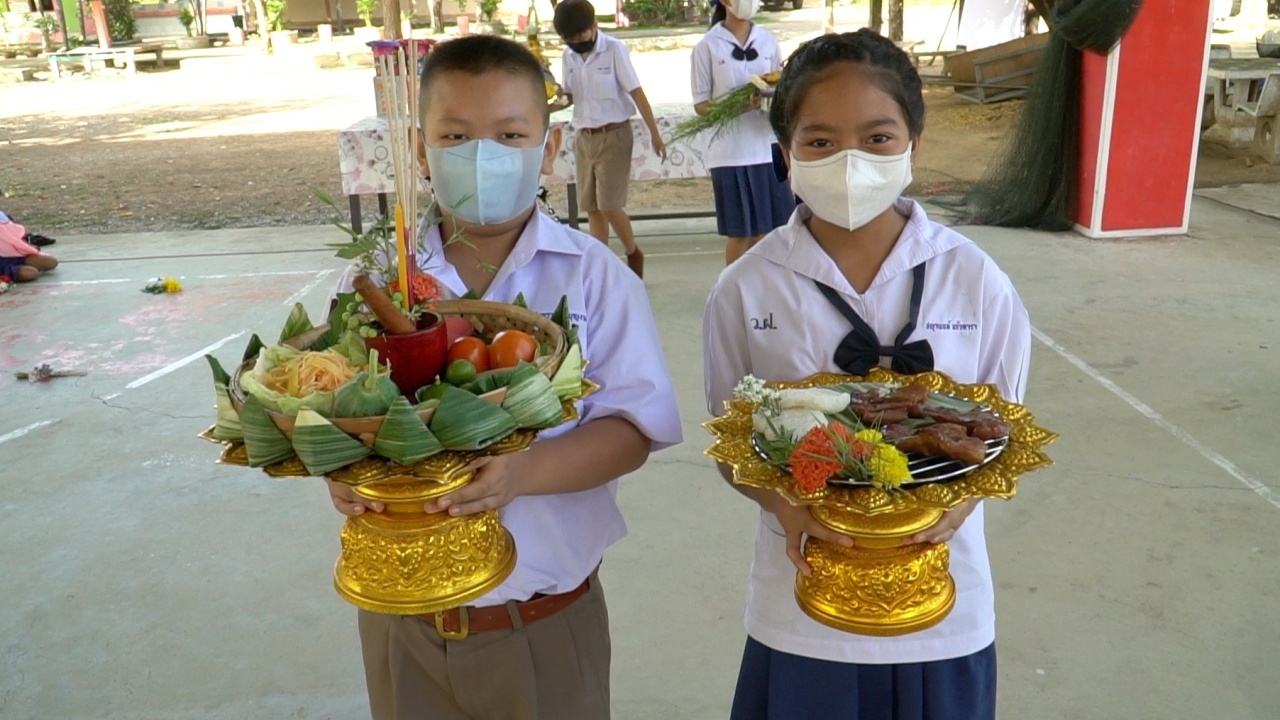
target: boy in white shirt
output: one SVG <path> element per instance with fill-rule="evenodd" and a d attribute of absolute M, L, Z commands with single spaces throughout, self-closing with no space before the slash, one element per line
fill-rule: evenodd
<path fill-rule="evenodd" d="M 634 141 L 630 118 L 637 109 L 648 128 L 654 152 L 666 160 L 666 149 L 657 127 L 652 110 L 632 65 L 626 44 L 599 31 L 593 5 L 587 0 L 564 0 L 556 6 L 553 23 L 556 31 L 566 45 L 561 71 L 568 104 L 574 106 L 574 124 L 577 130 L 574 148 L 577 183 L 580 205 L 588 214 L 590 233 L 607 245 L 610 226 L 623 243 L 629 267 L 639 276 L 643 276 L 643 253 L 637 245 L 629 217 L 625 210 L 631 167 Z"/>
<path fill-rule="evenodd" d="M 522 293 L 531 309 L 549 315 L 566 294 L 587 365 L 586 376 L 601 388 L 580 403 L 580 419 L 543 432 L 529 451 L 490 458 L 466 487 L 427 505 L 427 511 L 462 515 L 498 508 L 517 545 L 517 568 L 503 584 L 468 607 L 428 616 L 392 616 L 359 611 L 360 633 L 373 720 L 608 719 L 610 649 L 607 611 L 596 570 L 607 547 L 625 535 L 626 527 L 616 502 L 617 478 L 640 467 L 652 452 L 682 441 L 675 397 L 644 285 L 603 245 L 535 210 L 539 172 L 549 172 L 560 143 L 559 131 L 550 131 L 541 66 L 525 46 L 494 36 L 474 36 L 443 43 L 433 50 L 422 79 L 422 123 L 427 167 L 442 215 L 440 225 L 427 231 L 421 269 L 438 279 L 446 298 L 474 292 L 485 300 L 510 302 Z M 382 511 L 380 504 L 362 505 L 345 485 L 329 483 L 334 507 L 348 515 Z M 441 236 L 465 238 L 444 246 Z M 349 288 L 353 271 L 339 285 Z"/>

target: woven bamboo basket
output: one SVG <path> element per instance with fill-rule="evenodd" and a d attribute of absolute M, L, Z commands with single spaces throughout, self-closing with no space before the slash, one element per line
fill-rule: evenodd
<path fill-rule="evenodd" d="M 446 300 L 436 302 L 435 312 L 445 317 L 461 317 L 470 322 L 476 335 L 488 341 L 499 332 L 512 329 L 526 332 L 538 342 L 539 350 L 535 363 L 541 373 L 550 379 L 555 375 L 568 353 L 569 343 L 566 333 L 558 324 L 538 313 L 519 306 L 480 300 Z M 334 426 L 362 441 L 373 438 L 381 428 L 385 416 L 354 418 L 328 418 Z M 247 394 L 240 383 L 240 376 L 253 370 L 256 359 L 250 359 L 241 365 L 232 376 L 229 390 L 233 405 L 237 411 L 241 409 Z M 326 333 L 329 327 L 326 323 L 282 343 L 298 349 L 307 349 Z M 268 415 L 276 426 L 288 437 L 292 438 L 294 417 L 268 410 Z M 500 388 L 479 397 L 490 403 L 501 405 L 506 396 L 507 388 Z M 430 423 L 435 409 L 424 409 L 417 413 L 424 423 Z"/>

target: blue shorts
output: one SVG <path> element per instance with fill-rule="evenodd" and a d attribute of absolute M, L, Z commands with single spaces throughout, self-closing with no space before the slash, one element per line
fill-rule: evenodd
<path fill-rule="evenodd" d="M 0 257 L 0 276 L 7 276 L 12 280 L 17 280 L 18 274 L 18 270 L 22 267 L 26 266 L 25 258 L 21 257 L 17 258 L 8 258 Z"/>

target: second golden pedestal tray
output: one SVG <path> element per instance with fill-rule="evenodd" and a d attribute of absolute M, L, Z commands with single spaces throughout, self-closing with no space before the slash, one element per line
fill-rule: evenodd
<path fill-rule="evenodd" d="M 925 386 L 934 392 L 986 405 L 1011 425 L 1008 445 L 995 459 L 958 478 L 942 482 L 907 486 L 889 492 L 872 486 L 844 487 L 825 486 L 811 493 L 798 490 L 785 470 L 767 461 L 754 447 L 752 416 L 757 406 L 744 398 L 727 401 L 725 415 L 703 424 L 716 438 L 707 455 L 732 468 L 734 483 L 777 491 L 794 504 L 811 506 L 814 517 L 828 528 L 854 539 L 854 547 L 847 548 L 810 538 L 805 543 L 805 557 L 814 572 L 808 576 L 797 574 L 795 596 L 801 609 L 816 621 L 847 632 L 880 636 L 901 635 L 924 630 L 942 621 L 954 606 L 956 591 L 949 570 L 949 547 L 945 544 L 904 544 L 908 538 L 935 525 L 948 510 L 971 498 L 1012 498 L 1020 475 L 1052 464 L 1041 450 L 1058 436 L 1034 424 L 1034 416 L 1023 406 L 1004 400 L 993 385 L 959 384 L 939 372 L 908 376 L 875 367 L 866 377 L 820 374 L 799 382 L 767 383 L 773 389 L 821 387 L 856 382 Z"/>

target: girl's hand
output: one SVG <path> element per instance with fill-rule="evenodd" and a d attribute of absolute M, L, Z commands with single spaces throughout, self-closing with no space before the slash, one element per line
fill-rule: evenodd
<path fill-rule="evenodd" d="M 907 544 L 924 543 L 937 544 L 949 541 L 975 508 L 980 500 L 975 498 L 966 501 L 945 513 L 937 524 L 913 536 L 907 540 Z"/>
<path fill-rule="evenodd" d="M 475 471 L 475 477 L 461 489 L 424 504 L 427 513 L 446 512 L 453 516 L 469 515 L 504 507 L 521 494 L 517 487 L 518 482 L 513 475 L 511 464 L 511 454 L 483 458 L 472 465 L 471 469 Z"/>
<path fill-rule="evenodd" d="M 358 516 L 368 512 L 382 512 L 385 508 L 384 504 L 365 500 L 359 497 L 349 485 L 325 478 L 334 507 L 341 513 L 348 516 Z"/>
<path fill-rule="evenodd" d="M 852 539 L 834 531 L 819 522 L 812 514 L 809 506 L 795 506 L 774 493 L 778 500 L 765 509 L 771 512 L 777 517 L 785 532 L 787 556 L 801 573 L 807 576 L 813 572 L 803 555 L 803 545 L 806 537 L 812 537 L 844 547 L 851 547 L 853 543 Z"/>

